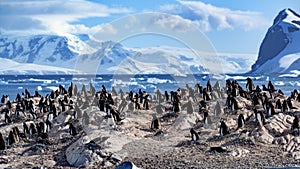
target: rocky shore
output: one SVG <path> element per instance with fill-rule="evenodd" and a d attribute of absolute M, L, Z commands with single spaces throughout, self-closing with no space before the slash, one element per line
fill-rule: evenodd
<path fill-rule="evenodd" d="M 199 86 L 182 88 L 175 92 L 174 98 L 167 99 L 167 95 L 157 92 L 153 95 L 142 92 L 136 94 L 141 96 L 130 98 L 130 94 L 120 91 L 101 89 L 96 89 L 91 85 L 78 90 L 78 86 L 73 84 L 67 87 L 60 86 L 59 91 L 54 91 L 47 96 L 42 97 L 36 93 L 32 96 L 23 95 L 18 98 L 9 101 L 4 99 L 1 108 L 0 131 L 5 141 L 5 149 L 0 151 L 0 168 L 115 168 L 123 162 L 129 161 L 139 168 L 259 168 L 292 167 L 300 166 L 300 138 L 295 127 L 295 118 L 299 116 L 300 105 L 297 92 L 293 91 L 294 95 L 288 96 L 282 94 L 279 90 L 251 88 L 242 86 L 233 81 L 222 87 L 217 84 L 211 88 L 209 83 L 201 89 Z M 40 122 L 46 123 L 47 120 L 51 121 L 51 128 L 33 134 L 25 132 L 23 123 L 34 124 L 37 128 L 41 128 Z M 9 134 L 15 126 L 19 129 L 16 135 L 18 139 L 11 143 Z M 220 121 L 224 122 L 228 128 L 229 135 L 220 133 Z M 20 106 L 24 100 L 33 102 L 34 110 L 32 111 L 25 106 Z M 277 109 L 278 99 L 284 107 L 284 102 L 292 103 L 292 107 Z M 193 141 L 190 132 L 191 127 L 199 134 L 199 139 Z M 245 119 L 243 125 L 238 128 L 238 118 L 241 113 Z M 274 106 L 273 113 L 265 106 Z M 258 112 L 262 112 L 264 118 L 258 118 Z M 159 125 L 152 125 L 156 118 Z M 104 111 L 101 104 L 104 97 Z M 53 119 L 49 117 L 49 114 L 55 115 Z M 7 115 L 11 121 L 7 122 Z M 179 109 L 175 109 L 178 103 Z M 259 98 L 257 103 L 255 97 Z"/>

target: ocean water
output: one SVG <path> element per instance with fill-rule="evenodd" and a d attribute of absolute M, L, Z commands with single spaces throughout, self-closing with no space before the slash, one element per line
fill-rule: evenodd
<path fill-rule="evenodd" d="M 291 91 L 295 89 L 300 90 L 300 77 L 296 77 L 276 75 L 263 75 L 239 74 L 217 75 L 212 75 L 202 74 L 181 76 L 171 75 L 144 75 L 142 74 L 138 75 L 98 75 L 94 76 L 90 75 L 78 75 L 74 76 L 70 75 L 0 75 L 0 96 L 5 95 L 9 95 L 11 99 L 15 99 L 16 94 L 24 92 L 27 88 L 32 95 L 36 91 L 37 91 L 44 96 L 52 91 L 57 89 L 60 84 L 66 87 L 72 82 L 78 85 L 79 90 L 83 84 L 87 85 L 87 90 L 89 87 L 89 83 L 92 83 L 95 87 L 97 91 L 101 90 L 101 86 L 104 84 L 109 92 L 113 85 L 117 91 L 121 89 L 125 92 L 132 90 L 136 92 L 140 89 L 149 93 L 154 93 L 158 88 L 161 92 L 176 90 L 180 87 L 186 87 L 187 83 L 190 87 L 194 87 L 196 83 L 200 83 L 202 86 L 206 85 L 207 80 L 210 79 L 212 85 L 214 85 L 216 81 L 220 82 L 221 86 L 225 86 L 225 79 L 237 80 L 242 87 L 246 87 L 246 78 L 250 77 L 253 81 L 255 85 L 260 85 L 264 84 L 267 85 L 269 80 L 271 80 L 277 89 L 281 89 L 286 95 L 289 95 Z"/>

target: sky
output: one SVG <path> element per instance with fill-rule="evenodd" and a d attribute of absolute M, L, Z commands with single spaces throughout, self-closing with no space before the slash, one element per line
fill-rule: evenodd
<path fill-rule="evenodd" d="M 204 48 L 211 46 L 219 53 L 257 54 L 261 43 L 268 29 L 272 24 L 273 20 L 280 11 L 286 8 L 290 8 L 300 14 L 299 4 L 298 0 L 228 0 L 224 1 L 220 0 L 203 0 L 199 1 L 185 0 L 96 0 L 70 0 L 66 1 L 56 0 L 0 0 L 0 34 L 6 35 L 56 34 L 64 36 L 71 35 L 79 35 L 86 34 L 98 40 L 113 40 L 121 42 L 124 46 L 131 47 L 174 46 L 178 47 L 187 46 L 201 46 Z"/>

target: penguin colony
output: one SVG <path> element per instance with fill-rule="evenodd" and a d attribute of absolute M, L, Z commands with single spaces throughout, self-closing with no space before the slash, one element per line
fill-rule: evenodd
<path fill-rule="evenodd" d="M 267 85 L 255 86 L 251 78 L 246 78 L 247 83 L 245 89 L 236 81 L 226 80 L 226 86 L 222 88 L 217 81 L 213 87 L 209 80 L 203 87 L 199 83 L 192 87 L 188 85 L 184 88 L 179 88 L 175 91 L 166 91 L 162 94 L 158 89 L 153 95 L 139 89 L 136 93 L 134 90 L 124 93 L 121 88 L 118 93 L 114 87 L 109 92 L 103 84 L 99 92 L 90 82 L 88 91 L 84 84 L 80 91 L 77 86 L 71 83 L 67 89 L 60 84 L 57 91 L 53 91 L 45 96 L 41 96 L 36 90 L 33 96 L 26 88 L 23 94 L 18 94 L 14 100 L 10 100 L 9 95 L 3 95 L 1 101 L 1 114 L 4 120 L 0 124 L 2 126 L 9 126 L 9 132 L 0 131 L 0 150 L 4 150 L 16 145 L 20 142 L 27 142 L 34 139 L 44 144 L 52 144 L 49 140 L 49 134 L 57 117 L 61 114 L 66 114 L 70 115 L 68 121 L 61 125 L 68 125 L 68 133 L 74 137 L 78 136 L 82 131 L 80 130 L 78 118 L 83 118 L 82 123 L 89 124 L 89 116 L 87 112 L 82 113 L 80 109 L 90 106 L 96 106 L 101 111 L 106 113 L 105 117 L 111 126 L 121 125 L 125 117 L 123 111 L 155 110 L 157 114 L 150 122 L 149 128 L 155 132 L 161 132 L 163 129 L 160 123 L 164 119 L 161 115 L 166 112 L 180 114 L 182 110 L 186 110 L 187 114 L 191 114 L 197 112 L 204 118 L 198 122 L 204 125 L 209 125 L 214 120 L 209 113 L 209 103 L 213 100 L 226 100 L 224 104 L 217 101 L 213 112 L 215 116 L 221 116 L 225 113 L 235 114 L 237 122 L 236 128 L 229 128 L 226 122 L 229 119 L 220 119 L 217 129 L 220 137 L 228 135 L 233 131 L 242 130 L 244 126 L 248 123 L 250 118 L 238 110 L 246 107 L 239 102 L 239 98 L 243 98 L 251 101 L 251 105 L 246 108 L 252 111 L 251 116 L 255 117 L 255 123 L 257 127 L 261 127 L 265 125 L 267 119 L 279 113 L 292 114 L 294 118 L 290 133 L 294 135 L 299 135 L 299 116 L 295 114 L 296 110 L 295 102 L 300 102 L 300 95 L 296 89 L 291 92 L 290 96 L 285 96 L 282 91 L 275 88 L 270 80 Z M 190 129 L 191 140 L 195 142 L 201 139 L 201 132 L 194 128 Z M 22 131 L 16 124 L 22 122 Z"/>

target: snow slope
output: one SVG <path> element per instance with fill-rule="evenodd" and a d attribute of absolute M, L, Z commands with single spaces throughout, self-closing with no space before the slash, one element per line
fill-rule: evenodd
<path fill-rule="evenodd" d="M 27 73 L 42 73 L 37 71 L 38 65 L 42 65 L 69 69 L 73 69 L 79 72 L 84 72 L 90 74 L 176 74 L 180 75 L 184 74 L 216 72 L 223 73 L 240 73 L 250 71 L 250 65 L 254 63 L 254 59 L 255 55 L 237 54 L 227 54 L 205 53 L 198 51 L 194 51 L 187 48 L 179 48 L 164 46 L 148 48 L 128 48 L 119 43 L 109 41 L 103 42 L 99 42 L 92 40 L 88 40 L 88 36 L 82 35 L 78 37 L 71 35 L 66 36 L 48 35 L 36 35 L 32 36 L 0 36 L 0 58 L 4 58 L 3 62 L 9 64 L 3 64 L 1 68 L 3 72 L 12 74 L 17 72 L 9 66 L 11 61 L 16 64 L 19 63 L 27 63 L 32 65 L 20 69 L 22 74 Z M 20 64 L 19 68 L 24 64 Z M 47 73 L 46 70 L 42 72 Z"/>
<path fill-rule="evenodd" d="M 286 9 L 281 11 L 275 19 L 273 25 L 269 29 L 260 47 L 259 56 L 257 61 L 252 67 L 252 73 L 286 73 L 290 72 L 294 70 L 298 70 L 300 65 L 300 16 L 296 13 L 290 9 Z"/>

